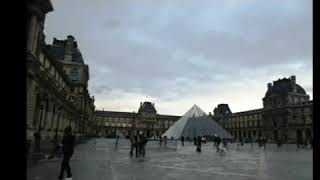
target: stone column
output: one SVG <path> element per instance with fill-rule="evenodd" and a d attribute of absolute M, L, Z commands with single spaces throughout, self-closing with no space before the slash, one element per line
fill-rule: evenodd
<path fill-rule="evenodd" d="M 37 93 L 35 80 L 30 78 L 27 78 L 28 83 L 27 96 L 27 139 L 31 140 L 32 138 L 33 140 L 33 134 L 35 127 L 33 126 L 33 122 L 35 119 L 36 111 L 36 107 Z"/>
<path fill-rule="evenodd" d="M 60 141 L 61 139 L 61 137 L 63 134 L 62 126 L 64 118 L 65 118 L 65 111 L 63 110 L 60 115 L 60 119 L 58 123 L 58 134 Z"/>
<path fill-rule="evenodd" d="M 49 123 L 48 124 L 48 129 L 50 129 L 50 138 L 53 139 L 54 137 L 54 131 L 55 133 L 54 128 L 55 127 L 54 124 L 56 117 L 57 106 L 53 101 L 52 106 L 52 111 L 51 116 L 49 121 L 51 122 Z"/>
<path fill-rule="evenodd" d="M 41 102 L 40 109 L 39 117 L 36 129 L 37 129 L 36 131 L 40 132 L 41 137 L 40 138 L 42 141 L 43 137 L 43 130 L 42 132 L 43 124 L 44 115 L 45 113 L 44 114 L 45 108 L 45 104 L 44 106 L 43 102 Z"/>
<path fill-rule="evenodd" d="M 61 122 L 60 131 L 61 129 L 61 134 L 63 134 L 64 128 L 65 128 L 67 112 L 65 112 L 63 116 L 63 118 Z"/>
<path fill-rule="evenodd" d="M 301 129 L 303 142 L 306 140 L 306 129 Z"/>
<path fill-rule="evenodd" d="M 51 109 L 50 104 L 51 104 L 48 98 L 45 102 L 44 111 L 43 119 L 42 128 L 42 135 L 45 141 L 49 141 L 48 136 L 49 135 L 48 132 L 48 125 L 50 118 L 51 113 L 50 110 L 51 112 L 50 107 Z"/>
<path fill-rule="evenodd" d="M 56 110 L 55 116 L 53 117 L 53 121 L 51 126 L 52 132 L 53 137 L 55 138 L 56 134 L 56 132 L 58 121 L 60 121 L 60 117 L 61 109 L 59 110 L 58 106 L 55 110 Z"/>
<path fill-rule="evenodd" d="M 27 36 L 27 50 L 28 50 L 34 54 L 32 55 L 35 55 L 34 52 L 33 48 L 35 43 L 36 43 L 35 38 L 37 30 L 37 19 L 35 15 L 32 15 L 30 18 L 30 22 L 29 27 L 26 27 L 30 29 L 29 30 Z"/>

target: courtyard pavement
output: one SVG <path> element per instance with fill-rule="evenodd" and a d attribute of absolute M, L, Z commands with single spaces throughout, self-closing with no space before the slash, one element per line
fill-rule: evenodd
<path fill-rule="evenodd" d="M 281 149 L 277 149 L 274 145 L 268 143 L 266 151 L 255 145 L 246 144 L 238 149 L 238 144 L 229 144 L 229 149 L 226 154 L 222 155 L 217 154 L 211 143 L 203 144 L 201 153 L 195 152 L 195 146 L 190 142 L 186 142 L 184 147 L 181 147 L 181 143 L 176 144 L 168 144 L 169 149 L 164 147 L 159 148 L 155 142 L 148 142 L 146 154 L 144 158 L 129 157 L 129 148 L 127 140 L 119 140 L 118 150 L 115 147 L 115 140 L 101 138 L 91 140 L 84 144 L 80 144 L 75 148 L 75 152 L 70 163 L 73 175 L 73 180 L 177 180 L 210 180 L 214 179 L 225 180 L 275 180 L 279 179 L 286 180 L 311 180 L 313 171 L 312 160 L 312 150 L 308 149 L 302 149 L 296 150 L 296 146 L 292 145 L 284 145 Z M 27 180 L 56 180 L 58 176 L 61 160 L 60 158 L 49 159 L 41 160 L 31 166 L 27 167 Z"/>

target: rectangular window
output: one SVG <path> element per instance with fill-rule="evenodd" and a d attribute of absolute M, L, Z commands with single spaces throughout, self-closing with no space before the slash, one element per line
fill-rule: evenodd
<path fill-rule="evenodd" d="M 79 71 L 75 68 L 73 68 L 70 72 L 70 80 L 73 81 L 79 81 L 80 79 L 80 75 Z"/>

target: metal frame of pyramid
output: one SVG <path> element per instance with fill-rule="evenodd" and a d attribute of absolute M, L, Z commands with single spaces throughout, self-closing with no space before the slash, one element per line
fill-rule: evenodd
<path fill-rule="evenodd" d="M 201 136 L 211 136 L 216 135 L 222 138 L 233 138 L 233 136 L 213 120 L 202 110 L 196 105 L 193 105 L 188 111 L 165 132 L 162 136 L 167 136 L 167 138 L 169 138 L 173 137 L 174 139 L 178 139 L 182 136 L 191 138 Z"/>

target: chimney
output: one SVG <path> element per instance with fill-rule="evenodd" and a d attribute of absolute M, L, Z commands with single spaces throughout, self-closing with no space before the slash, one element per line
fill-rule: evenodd
<path fill-rule="evenodd" d="M 296 78 L 293 74 L 290 78 L 291 82 L 292 91 L 295 93 L 297 92 L 296 85 Z"/>
<path fill-rule="evenodd" d="M 290 78 L 292 82 L 296 83 L 296 78 L 293 74 Z"/>
<path fill-rule="evenodd" d="M 272 86 L 272 83 L 268 83 L 267 86 L 269 90 Z"/>
<path fill-rule="evenodd" d="M 66 43 L 65 52 L 64 61 L 69 62 L 73 61 L 72 60 L 72 54 L 74 46 L 74 40 L 75 40 L 73 36 L 69 35 L 68 34 Z"/>

